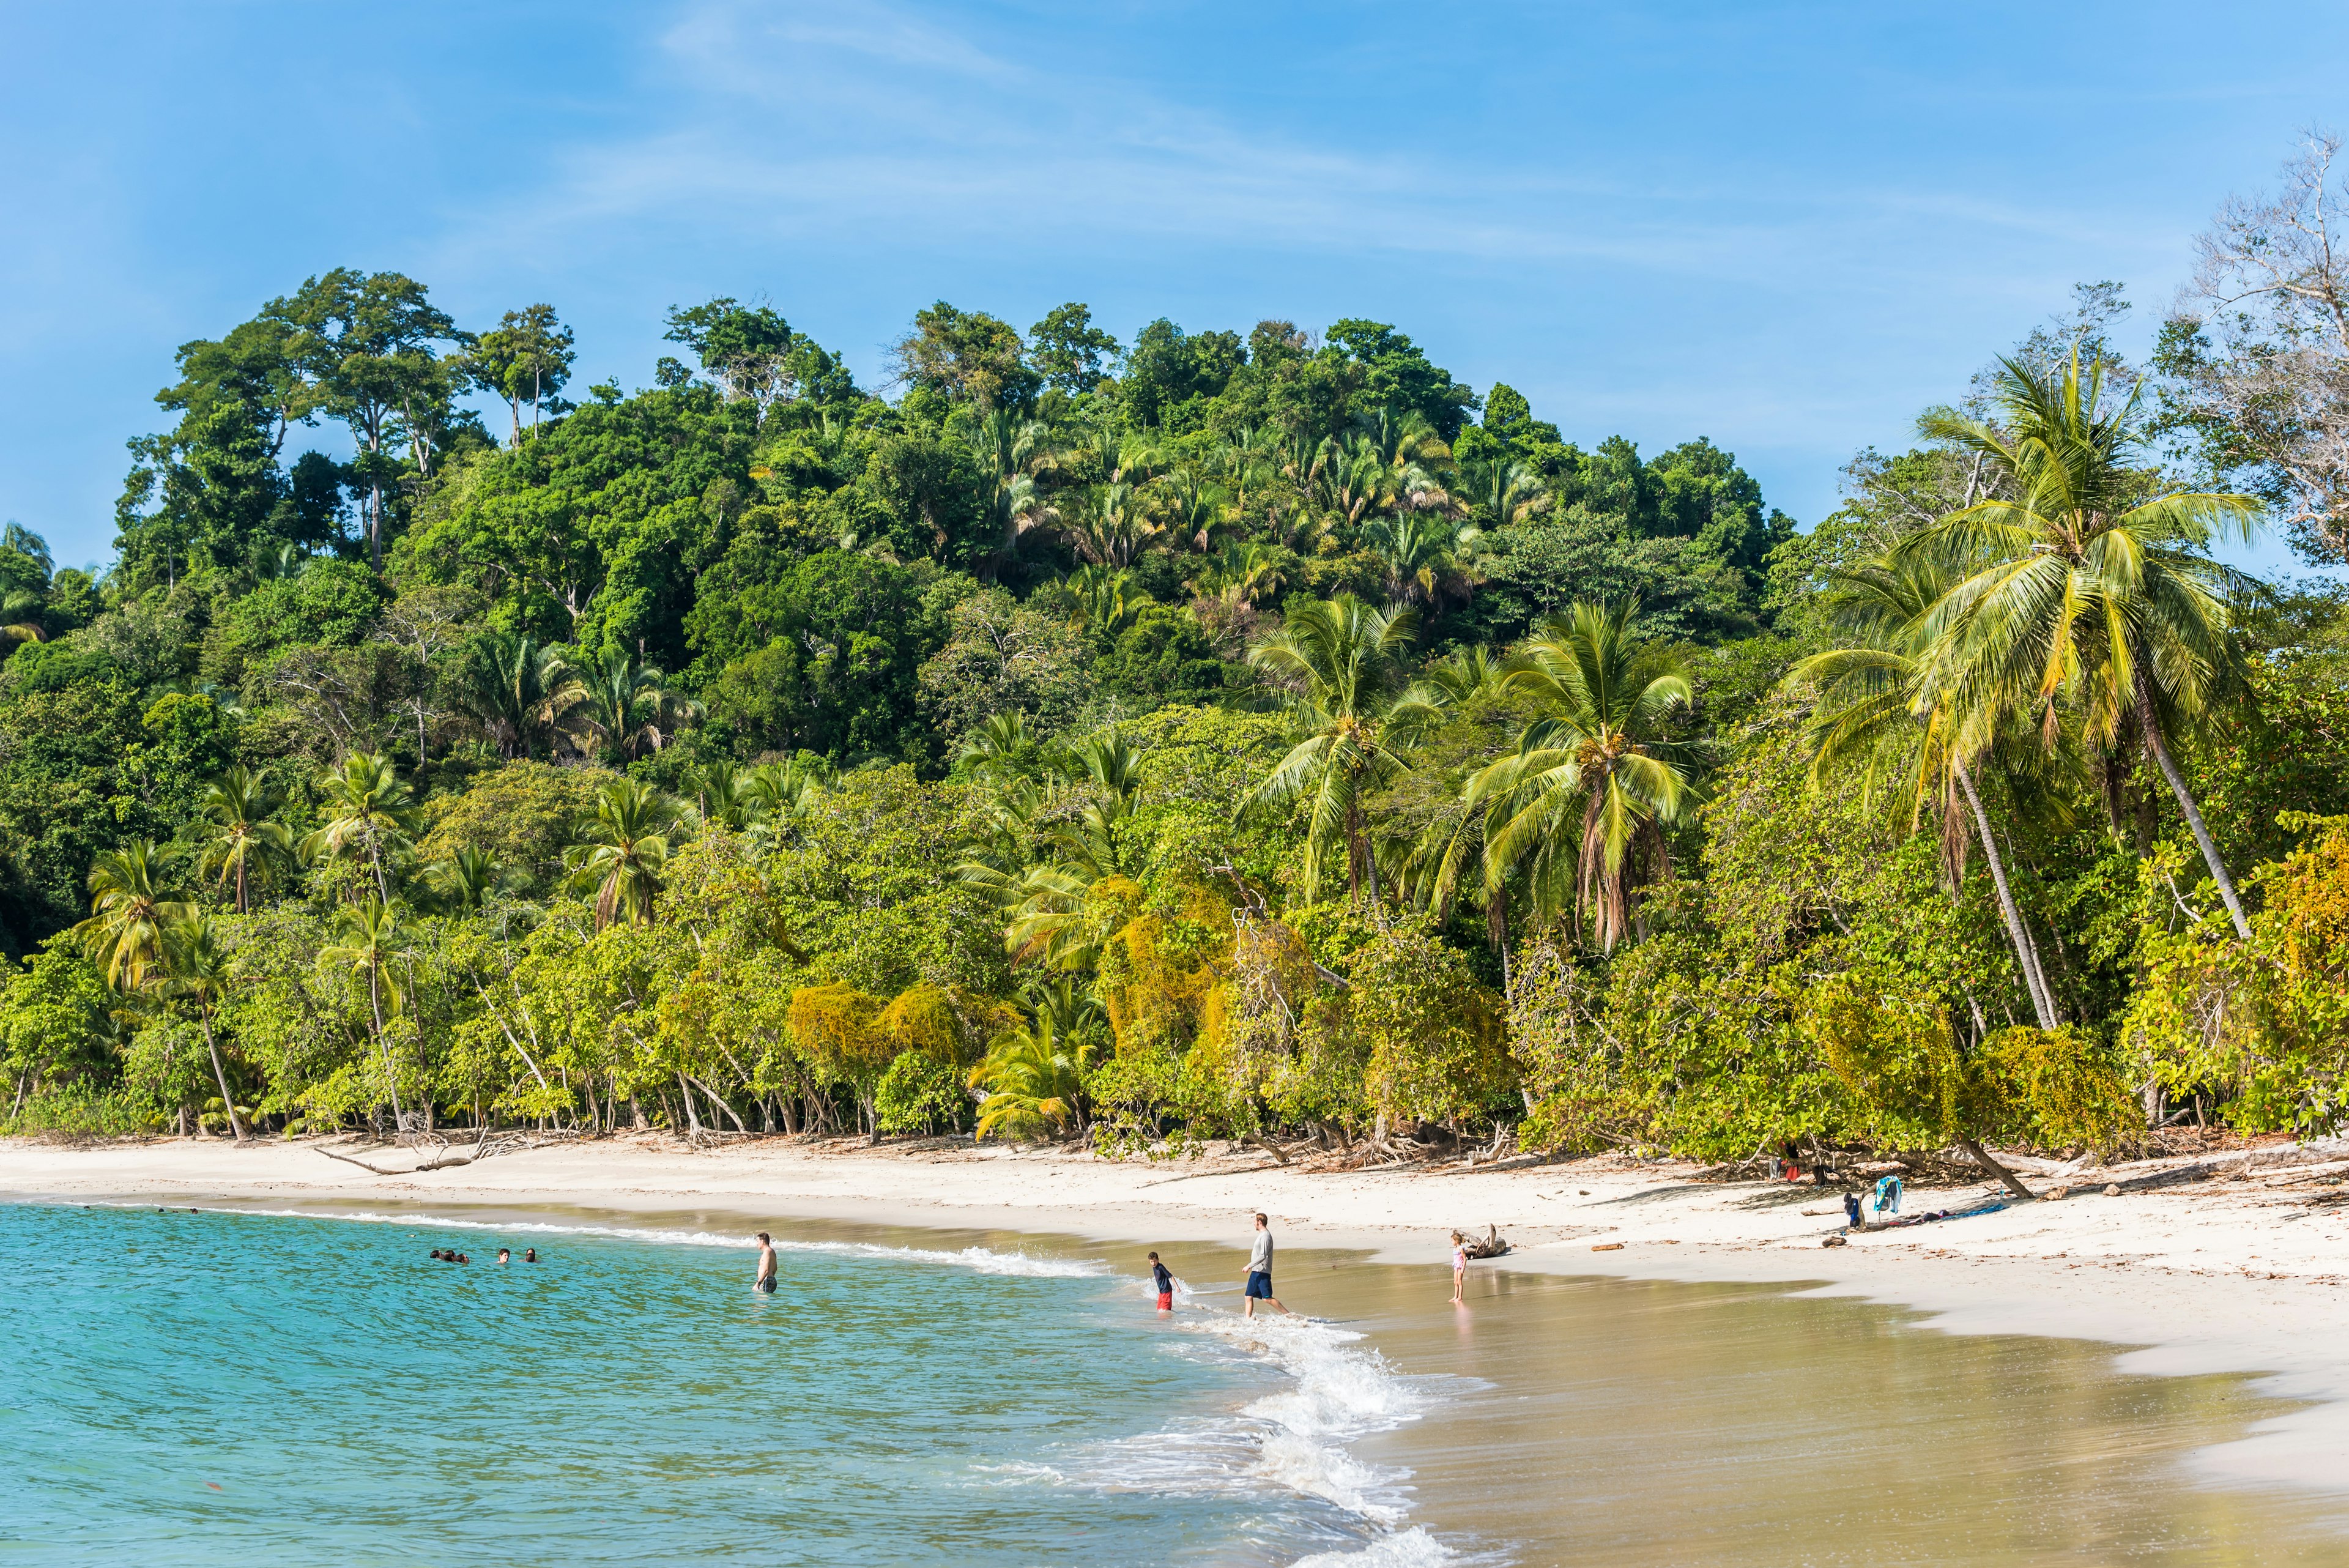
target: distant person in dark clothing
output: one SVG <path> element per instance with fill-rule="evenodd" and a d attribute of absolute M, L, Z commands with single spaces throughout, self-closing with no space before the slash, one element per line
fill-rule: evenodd
<path fill-rule="evenodd" d="M 1157 1294 L 1157 1310 L 1162 1313 L 1170 1312 L 1174 1309 L 1174 1293 L 1176 1282 L 1174 1278 L 1160 1260 L 1158 1252 L 1153 1251 L 1148 1254 Z"/>

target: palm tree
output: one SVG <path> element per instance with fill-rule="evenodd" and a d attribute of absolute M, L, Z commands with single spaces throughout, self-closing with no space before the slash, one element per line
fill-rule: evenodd
<path fill-rule="evenodd" d="M 388 1043 L 388 1022 L 398 1012 L 404 1001 L 390 970 L 391 962 L 406 950 L 405 936 L 390 904 L 379 898 L 370 898 L 337 911 L 336 941 L 320 951 L 319 964 L 351 975 L 364 974 L 367 982 L 372 1033 L 378 1047 L 395 1111 L 395 1127 L 403 1133 L 409 1127 Z"/>
<path fill-rule="evenodd" d="M 590 663 L 580 679 L 582 697 L 565 716 L 571 723 L 630 760 L 662 748 L 667 733 L 700 718 L 701 705 L 667 687 L 661 670 L 631 660 L 624 651 L 615 650 Z"/>
<path fill-rule="evenodd" d="M 761 764 L 750 770 L 742 788 L 752 813 L 750 828 L 756 840 L 770 848 L 786 842 L 833 786 L 834 769 L 823 760 L 796 758 L 785 763 Z"/>
<path fill-rule="evenodd" d="M 976 1136 L 980 1139 L 1007 1131 L 1016 1134 L 1061 1129 L 1081 1122 L 1081 1096 L 1088 1051 L 1082 1043 L 1064 1037 L 1056 1024 L 1053 1008 L 1039 1005 L 1032 1023 L 999 1039 L 968 1077 L 969 1085 L 983 1092 Z"/>
<path fill-rule="evenodd" d="M 1143 514 L 1140 493 L 1133 483 L 1112 483 L 1091 487 L 1062 508 L 1062 529 L 1080 556 L 1092 564 L 1118 569 L 1129 566 L 1160 531 L 1158 524 Z"/>
<path fill-rule="evenodd" d="M 460 911 L 479 911 L 489 898 L 507 886 L 512 875 L 490 850 L 471 846 L 459 847 L 448 859 L 434 863 L 430 870 L 442 894 Z"/>
<path fill-rule="evenodd" d="M 264 872 L 293 857 L 294 846 L 290 830 L 269 816 L 278 802 L 243 765 L 236 765 L 206 784 L 199 808 L 219 829 L 204 848 L 200 873 L 233 885 L 233 906 L 239 915 L 249 910 L 249 883 L 255 869 Z"/>
<path fill-rule="evenodd" d="M 1095 564 L 1086 566 L 1071 575 L 1067 583 L 1076 597 L 1072 621 L 1101 637 L 1111 638 L 1133 623 L 1142 611 L 1155 602 L 1128 569 Z"/>
<path fill-rule="evenodd" d="M 2199 719 L 2236 668 L 2226 597 L 2245 592 L 2247 579 L 2209 559 L 2206 549 L 2216 537 L 2250 535 L 2261 504 L 2250 495 L 2163 489 L 2148 467 L 2134 465 L 2144 448 L 2143 382 L 2118 400 L 2106 398 L 2101 357 L 2083 372 L 2076 349 L 2066 363 L 2041 374 L 2020 361 L 2002 358 L 1994 389 L 1998 424 L 1944 410 L 1920 421 L 1922 433 L 1980 458 L 1996 481 L 1993 495 L 1951 514 L 1902 547 L 1933 555 L 1966 575 L 1929 613 L 1921 628 L 1934 649 L 1933 683 L 1961 688 L 1961 707 L 1992 727 L 2004 712 L 2028 716 L 2053 745 L 2067 698 L 2089 742 L 2107 748 L 2133 723 L 2184 814 L 2240 937 L 2251 935 L 2237 892 L 2170 750 L 2169 729 Z"/>
<path fill-rule="evenodd" d="M 1040 760 L 1041 749 L 1024 711 L 1009 710 L 989 715 L 967 732 L 954 760 L 957 765 L 968 764 L 972 773 L 998 776 L 1031 772 Z"/>
<path fill-rule="evenodd" d="M 1425 607 L 1464 589 L 1470 577 L 1461 567 L 1459 550 L 1477 538 L 1475 533 L 1432 513 L 1410 512 L 1372 521 L 1362 530 L 1364 545 L 1382 559 L 1387 568 L 1387 590 L 1392 599 Z"/>
<path fill-rule="evenodd" d="M 1950 588 L 1948 575 L 1927 556 L 1889 557 L 1837 575 L 1827 592 L 1827 607 L 1853 645 L 1811 656 L 1793 666 L 1785 683 L 1815 689 L 1818 696 L 1806 732 L 1815 786 L 1828 764 L 1853 758 L 1864 764 L 1863 787 L 1872 784 L 1878 761 L 1889 753 L 1906 757 L 1912 820 L 1934 803 L 1942 808 L 1944 867 L 1953 886 L 1962 868 L 1963 831 L 1951 832 L 1970 815 L 1989 865 L 2004 923 L 2041 1029 L 2053 1031 L 2061 1023 L 2033 937 L 2020 915 L 1992 826 L 1973 777 L 1979 757 L 1968 754 L 1966 734 L 1948 688 L 1933 689 L 1929 680 L 1930 649 L 1920 631 L 1926 617 Z M 1951 794 L 1961 794 L 1967 805 L 1957 810 Z"/>
<path fill-rule="evenodd" d="M 1660 863 L 1666 859 L 1659 825 L 1675 820 L 1692 797 L 1690 761 L 1662 728 L 1673 713 L 1693 701 L 1689 680 L 1668 658 L 1644 650 L 1630 629 L 1638 604 L 1629 600 L 1611 608 L 1578 601 L 1568 615 L 1552 617 L 1512 661 L 1505 685 L 1531 698 L 1545 711 L 1518 732 L 1516 754 L 1496 761 L 1471 778 L 1464 798 L 1471 806 L 1494 802 L 1498 815 L 1485 845 L 1488 897 L 1510 869 L 1525 867 L 1537 919 L 1550 920 L 1570 904 L 1578 912 L 1595 910 L 1598 939 L 1609 950 L 1628 930 L 1633 904 L 1629 868 L 1634 846 L 1645 846 Z"/>
<path fill-rule="evenodd" d="M 1277 596 L 1287 584 L 1279 552 L 1261 542 L 1227 540 L 1194 579 L 1195 591 L 1219 596 L 1236 603 L 1255 606 Z"/>
<path fill-rule="evenodd" d="M 1434 709 L 1427 693 L 1407 681 L 1402 659 L 1418 619 L 1413 608 L 1375 609 L 1349 595 L 1333 599 L 1293 601 L 1287 609 L 1283 631 L 1248 650 L 1248 661 L 1291 684 L 1284 703 L 1301 739 L 1238 807 L 1242 815 L 1305 797 L 1312 801 L 1303 893 L 1309 902 L 1318 896 L 1321 862 L 1333 844 L 1343 843 L 1350 892 L 1359 898 L 1366 872 L 1376 898 L 1378 868 L 1367 852 L 1360 800 L 1365 788 L 1401 771 L 1404 763 L 1386 743 L 1390 732 L 1408 730 Z"/>
<path fill-rule="evenodd" d="M 193 1001 L 224 1106 L 235 1141 L 243 1142 L 248 1135 L 227 1082 L 213 1028 L 213 1013 L 219 996 L 231 981 L 228 961 L 219 945 L 211 920 L 200 914 L 191 914 L 167 926 L 163 932 L 160 989 L 167 994 Z"/>
<path fill-rule="evenodd" d="M 388 903 L 388 879 L 384 862 L 385 850 L 406 843 L 419 821 L 410 785 L 399 780 L 393 762 L 382 753 L 355 753 L 346 758 L 341 768 L 324 774 L 318 784 L 327 818 L 323 826 L 304 838 L 299 848 L 305 861 L 324 857 L 363 856 L 371 867 L 378 900 Z"/>
<path fill-rule="evenodd" d="M 600 791 L 595 823 L 586 829 L 586 840 L 574 847 L 568 856 L 578 888 L 595 888 L 596 929 L 601 931 L 617 919 L 638 924 L 650 924 L 657 898 L 661 889 L 660 875 L 672 849 L 669 834 L 677 820 L 674 807 L 649 786 L 624 777 L 607 782 Z"/>
<path fill-rule="evenodd" d="M 1227 497 L 1220 486 L 1186 466 L 1174 469 L 1154 482 L 1154 488 L 1161 501 L 1170 532 L 1182 546 L 1202 552 L 1208 550 L 1213 531 L 1226 516 Z"/>
<path fill-rule="evenodd" d="M 1506 457 L 1463 462 L 1460 465 L 1461 485 L 1457 496 L 1487 517 L 1494 527 L 1521 523 L 1548 499 L 1548 493 L 1537 475 L 1525 463 Z"/>
<path fill-rule="evenodd" d="M 531 754 L 539 742 L 552 735 L 560 721 L 586 698 L 586 685 L 558 649 L 541 645 L 529 636 L 492 631 L 481 634 L 468 645 L 458 673 L 459 699 L 508 760 Z"/>
<path fill-rule="evenodd" d="M 121 849 L 98 855 L 87 876 L 93 913 L 72 929 L 91 960 L 100 967 L 109 986 L 128 992 L 142 988 L 162 958 L 163 931 L 173 922 L 187 918 L 192 909 L 184 902 L 165 898 L 159 888 L 160 856 L 151 839 L 131 839 Z"/>
<path fill-rule="evenodd" d="M 748 828 L 760 816 L 760 804 L 753 794 L 751 774 L 727 760 L 707 763 L 695 776 L 695 814 L 702 825 L 739 832 Z"/>
<path fill-rule="evenodd" d="M 1416 833 L 1402 832 L 1389 850 L 1402 896 L 1413 904 L 1430 910 L 1440 923 L 1447 922 L 1463 890 L 1484 909 L 1489 944 L 1499 956 L 1506 983 L 1509 971 L 1507 898 L 1499 877 L 1485 881 L 1485 846 L 1490 834 L 1498 825 L 1498 802 L 1488 801 L 1475 808 L 1457 796 L 1430 815 Z M 1509 664 L 1480 645 L 1460 649 L 1423 669 L 1419 682 L 1433 707 L 1449 711 L 1506 695 Z"/>
<path fill-rule="evenodd" d="M 1052 459 L 1050 428 L 1040 421 L 1021 420 L 1006 409 L 991 408 L 967 430 L 966 440 L 987 476 L 986 503 L 998 544 L 987 565 L 991 575 L 1001 576 L 1016 563 L 1021 540 L 1030 531 L 1057 523 L 1059 515 L 1035 481 L 1036 471 Z"/>
<path fill-rule="evenodd" d="M 47 634 L 42 618 L 47 606 L 44 596 L 34 589 L 19 587 L 0 595 L 0 638 L 14 642 L 36 642 L 47 640 Z"/>

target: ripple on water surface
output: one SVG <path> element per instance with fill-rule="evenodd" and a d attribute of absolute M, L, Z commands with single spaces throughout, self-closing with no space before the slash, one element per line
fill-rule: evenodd
<path fill-rule="evenodd" d="M 1406 1522 L 1402 1470 L 1361 1464 L 1346 1444 L 1413 1417 L 1427 1397 L 1340 1329 L 1191 1314 L 1164 1324 L 1136 1310 L 1137 1286 L 1093 1259 L 784 1239 L 781 1291 L 754 1297 L 741 1239 L 705 1231 L 633 1232 L 604 1227 L 23 1206 L 0 1209 L 0 1264 L 17 1353 L 0 1364 L 0 1427 L 13 1459 L 5 1556 L 21 1563 L 206 1564 L 262 1561 L 598 1563 L 757 1561 L 763 1563 L 1418 1563 L 1447 1560 L 1448 1550 Z M 463 1249 L 470 1265 L 429 1262 L 432 1247 Z"/>

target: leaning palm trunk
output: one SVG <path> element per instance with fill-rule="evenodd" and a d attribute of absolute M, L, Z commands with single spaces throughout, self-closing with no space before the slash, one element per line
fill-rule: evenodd
<path fill-rule="evenodd" d="M 211 1026 L 208 1009 L 202 1009 L 200 1013 L 208 1050 L 221 1092 L 224 1112 L 230 1123 L 234 1140 L 241 1143 L 246 1140 L 246 1130 L 234 1105 Z"/>
<path fill-rule="evenodd" d="M 371 1014 L 375 1028 L 375 1036 L 387 1073 L 388 1085 L 394 1103 L 396 1130 L 403 1135 L 408 1127 L 404 1108 L 397 1088 L 397 1073 L 388 1051 L 381 1006 L 379 971 L 370 966 L 369 976 Z"/>
<path fill-rule="evenodd" d="M 2134 708 L 2147 747 L 2154 757 L 2191 829 L 2240 939 L 2249 943 L 2251 933 L 2233 884 L 2219 855 L 2204 820 L 2164 740 L 2153 709 L 2147 676 L 2141 658 L 2138 666 Z"/>
<path fill-rule="evenodd" d="M 1991 821 L 1967 768 L 1959 764 L 1951 769 L 1971 808 L 2007 929 L 2042 1030 L 2052 1031 L 2059 1027 L 2058 1015 L 2039 960 L 2035 943 L 2019 913 L 1994 837 Z"/>

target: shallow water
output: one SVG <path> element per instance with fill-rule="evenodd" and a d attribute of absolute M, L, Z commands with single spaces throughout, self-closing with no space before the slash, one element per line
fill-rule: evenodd
<path fill-rule="evenodd" d="M 1367 1495 L 1319 1496 L 1258 1472 L 1262 1443 L 1231 1442 L 1244 1407 L 1298 1387 L 1276 1355 L 1155 1319 L 1139 1283 L 1091 1261 L 959 1245 L 915 1249 L 785 1240 L 777 1294 L 750 1293 L 753 1253 L 714 1234 L 673 1233 L 665 1243 L 533 1228 L 24 1206 L 0 1208 L 0 1275 L 11 1345 L 0 1372 L 0 1558 L 11 1563 L 1288 1563 L 1315 1552 L 1351 1552 L 1387 1532 Z M 1307 1330 L 1290 1349 L 1308 1359 L 1349 1356 L 1336 1331 Z M 465 1250 L 470 1265 L 431 1262 L 434 1246 Z M 518 1262 L 492 1262 L 502 1240 Z"/>
<path fill-rule="evenodd" d="M 1346 1252 L 1283 1251 L 1280 1296 L 1322 1322 L 1239 1323 L 1237 1251 L 1167 1245 L 1167 1262 L 1194 1287 L 1171 1323 L 1150 1312 L 1140 1248 L 1003 1233 L 896 1231 L 803 1223 L 781 1230 L 782 1291 L 752 1297 L 745 1220 L 705 1211 L 618 1221 L 583 1211 L 325 1219 L 116 1208 L 0 1207 L 0 1289 L 13 1354 L 0 1364 L 0 1563 L 620 1562 L 1710 1564 L 2349 1563 L 2349 1524 L 2335 1501 L 2196 1487 L 2187 1457 L 2285 1408 L 2233 1379 L 2117 1376 L 2111 1348 L 2064 1341 L 1944 1336 L 1897 1310 L 1766 1289 L 1548 1278 L 1477 1269 L 1466 1308 L 1450 1306 L 1448 1270 L 1372 1266 Z M 544 1263 L 493 1265 L 498 1241 L 542 1247 Z M 429 1262 L 435 1245 L 465 1249 L 470 1266 Z"/>
<path fill-rule="evenodd" d="M 1364 1462 L 1409 1463 L 1416 1472 L 1417 1518 L 1440 1533 L 1475 1532 L 1511 1542 L 1511 1557 L 1529 1564 L 1904 1565 L 2349 1563 L 2349 1499 L 2282 1490 L 2254 1494 L 2197 1484 L 2188 1461 L 2198 1448 L 2240 1437 L 2251 1422 L 2293 1407 L 2253 1393 L 2242 1376 L 2157 1377 L 2116 1374 L 2116 1347 L 2061 1339 L 1943 1334 L 1907 1311 L 1766 1287 L 1556 1278 L 1479 1269 L 1461 1309 L 1449 1306 L 1449 1270 L 1377 1270 L 1359 1325 L 1402 1368 L 1452 1376 L 1456 1392 L 1410 1430 L 1356 1445 Z"/>

